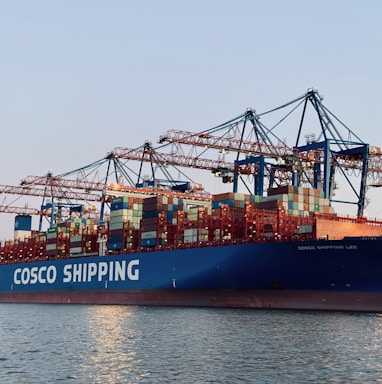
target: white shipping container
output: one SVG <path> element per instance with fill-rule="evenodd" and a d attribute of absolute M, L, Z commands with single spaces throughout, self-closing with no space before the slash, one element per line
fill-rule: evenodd
<path fill-rule="evenodd" d="M 152 238 L 156 238 L 157 236 L 157 231 L 149 231 L 147 232 L 142 232 L 141 235 L 141 239 L 143 240 Z"/>
<path fill-rule="evenodd" d="M 196 237 L 185 237 L 184 239 L 184 243 L 188 244 L 197 243 L 198 241 Z"/>
<path fill-rule="evenodd" d="M 129 218 L 127 217 L 117 216 L 119 217 L 111 217 L 110 220 L 110 224 L 117 224 L 127 222 L 129 221 Z"/>
<path fill-rule="evenodd" d="M 112 211 L 110 213 L 110 219 L 119 217 L 124 218 L 128 218 L 126 217 L 132 216 L 132 214 L 133 210 L 129 209 L 122 209 L 118 210 Z"/>
<path fill-rule="evenodd" d="M 47 232 L 47 239 L 56 239 L 57 237 L 57 232 Z"/>
<path fill-rule="evenodd" d="M 201 228 L 199 233 L 202 235 L 208 235 L 208 229 L 202 228 Z"/>
<path fill-rule="evenodd" d="M 299 228 L 299 233 L 301 234 L 312 233 L 313 229 L 312 225 L 301 225 Z"/>
<path fill-rule="evenodd" d="M 110 217 L 110 222 L 113 223 L 122 223 L 130 220 L 132 216 L 132 215 L 129 216 L 127 215 L 123 216 L 116 216 Z"/>
<path fill-rule="evenodd" d="M 82 247 L 73 247 L 71 248 L 70 249 L 70 254 L 79 254 L 83 252 L 82 249 Z"/>
<path fill-rule="evenodd" d="M 140 218 L 133 218 L 131 222 L 131 226 L 136 229 L 140 228 Z"/>
<path fill-rule="evenodd" d="M 75 243 L 73 242 L 78 242 L 82 241 L 82 236 L 80 235 L 75 235 L 70 238 L 70 242 Z"/>
<path fill-rule="evenodd" d="M 20 241 L 24 241 L 25 238 L 30 238 L 31 236 L 31 231 L 29 230 L 17 230 L 15 231 L 14 232 L 14 239 L 19 239 Z"/>
<path fill-rule="evenodd" d="M 124 223 L 122 222 L 119 222 L 115 223 L 110 223 L 109 225 L 109 229 L 111 230 L 115 230 L 119 229 L 117 230 L 123 229 L 124 225 Z"/>
<path fill-rule="evenodd" d="M 188 207 L 188 211 L 187 209 L 188 214 L 193 214 L 194 212 L 194 214 L 198 212 L 199 208 L 198 206 L 192 206 Z"/>
<path fill-rule="evenodd" d="M 191 221 L 198 221 L 198 214 L 196 213 L 197 214 L 191 213 L 193 214 L 188 214 L 188 219 Z"/>
<path fill-rule="evenodd" d="M 184 236 L 187 237 L 197 236 L 198 232 L 198 229 L 197 228 L 193 228 L 191 229 L 185 229 L 184 232 Z"/>
<path fill-rule="evenodd" d="M 322 197 L 320 197 L 319 200 L 319 205 L 322 206 L 328 206 L 329 204 L 329 199 Z"/>

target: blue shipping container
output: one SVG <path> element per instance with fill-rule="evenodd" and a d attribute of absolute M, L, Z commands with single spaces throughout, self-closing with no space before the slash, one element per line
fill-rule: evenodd
<path fill-rule="evenodd" d="M 111 206 L 111 211 L 123 209 L 128 209 L 128 202 L 123 202 L 113 203 L 112 201 Z"/>
<path fill-rule="evenodd" d="M 19 215 L 15 217 L 15 219 L 14 230 L 23 231 L 30 231 L 31 229 L 32 216 L 21 215 Z"/>
<path fill-rule="evenodd" d="M 142 214 L 142 218 L 152 218 L 159 217 L 157 216 L 164 211 L 161 210 L 149 210 L 147 211 L 143 211 Z"/>

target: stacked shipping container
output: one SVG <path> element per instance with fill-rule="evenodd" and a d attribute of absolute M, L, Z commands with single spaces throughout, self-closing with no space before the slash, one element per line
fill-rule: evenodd
<path fill-rule="evenodd" d="M 141 247 L 149 247 L 161 245 L 172 244 L 177 241 L 176 238 L 174 229 L 178 223 L 178 219 L 184 216 L 179 214 L 183 211 L 183 199 L 176 196 L 158 195 L 144 199 L 143 204 L 141 227 Z"/>
<path fill-rule="evenodd" d="M 114 251 L 118 251 L 122 249 L 132 249 L 135 243 L 135 235 L 140 228 L 143 208 L 143 199 L 139 197 L 128 196 L 114 197 L 111 204 L 109 227 L 109 234 L 108 249 Z"/>
<path fill-rule="evenodd" d="M 228 192 L 212 196 L 211 201 L 196 202 L 193 198 L 173 196 L 167 194 L 150 196 L 145 198 L 127 195 L 113 198 L 111 202 L 110 220 L 102 226 L 95 225 L 94 219 L 72 218 L 49 229 L 43 233 L 34 232 L 29 229 L 30 221 L 21 217 L 15 225 L 15 234 L 20 236 L 13 242 L 9 241 L 0 247 L 0 262 L 10 262 L 16 260 L 38 260 L 54 257 L 66 257 L 87 254 L 100 254 L 100 243 L 105 244 L 102 251 L 109 254 L 162 247 L 167 248 L 204 246 L 219 243 L 230 243 L 240 241 L 286 241 L 315 238 L 341 239 L 346 236 L 382 236 L 382 223 L 369 221 L 366 226 L 358 219 L 341 218 L 336 216 L 327 199 L 316 189 L 286 186 L 269 189 L 267 197 Z"/>
<path fill-rule="evenodd" d="M 330 206 L 329 199 L 325 198 L 322 191 L 312 188 L 298 187 L 287 185 L 269 189 L 268 192 L 268 196 L 264 197 L 257 196 L 255 208 L 271 210 L 281 208 L 285 209 L 288 215 L 297 216 L 312 216 L 316 213 L 325 214 L 334 214 L 334 209 Z"/>

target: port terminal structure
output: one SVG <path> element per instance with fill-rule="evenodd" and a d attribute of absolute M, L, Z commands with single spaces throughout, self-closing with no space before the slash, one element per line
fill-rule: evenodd
<path fill-rule="evenodd" d="M 186 169 L 192 168 L 206 171 L 221 179 L 223 184 L 232 185 L 231 190 L 236 193 L 240 190 L 255 196 L 263 196 L 269 189 L 289 184 L 295 187 L 310 187 L 322 191 L 323 196 L 331 203 L 355 204 L 357 218 L 363 218 L 368 188 L 382 186 L 382 163 L 380 147 L 369 145 L 337 118 L 323 103 L 323 99 L 315 89 L 308 89 L 303 95 L 268 111 L 257 113 L 255 109 L 249 108 L 242 114 L 212 128 L 196 132 L 169 130 L 159 137 L 157 147 L 148 141 L 138 148 L 118 147 L 107 153 L 105 157 L 83 167 L 58 175 L 49 172 L 42 176 L 26 176 L 19 186 L 0 185 L 0 192 L 6 195 L 13 195 L 42 198 L 42 204 L 36 208 L 11 206 L 2 202 L 0 212 L 21 215 L 39 215 L 40 230 L 45 219 L 51 227 L 58 220 L 62 220 L 74 213 L 89 216 L 94 215 L 102 222 L 108 214 L 112 198 L 122 193 L 137 196 L 149 196 L 155 194 L 185 194 L 197 201 L 210 200 L 210 195 L 199 182 L 188 178 Z M 285 125 L 297 132 L 293 145 L 289 145 L 275 132 Z M 337 176 L 341 176 L 353 195 L 351 199 L 339 199 Z M 356 182 L 354 176 L 355 172 L 359 175 Z M 173 171 L 177 173 L 177 178 L 172 176 Z M 312 134 L 313 126 L 316 132 Z"/>

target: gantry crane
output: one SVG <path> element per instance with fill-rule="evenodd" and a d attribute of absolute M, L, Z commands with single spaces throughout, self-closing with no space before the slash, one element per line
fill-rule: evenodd
<path fill-rule="evenodd" d="M 142 162 L 147 162 L 160 165 L 165 167 L 169 165 L 209 170 L 217 170 L 224 169 L 233 172 L 235 166 L 233 162 L 227 162 L 223 160 L 215 160 L 197 157 L 187 156 L 179 154 L 160 152 L 155 149 L 149 142 L 146 142 L 143 148 L 134 149 L 130 148 L 118 147 L 113 149 L 112 153 L 122 159 L 134 160 Z"/>
<path fill-rule="evenodd" d="M 263 194 L 263 179 L 266 175 L 270 180 L 270 187 L 277 178 L 275 172 L 278 172 L 278 178 L 282 183 L 290 178 L 295 186 L 307 183 L 316 188 L 322 189 L 325 197 L 329 198 L 332 202 L 348 202 L 333 199 L 334 175 L 337 169 L 344 176 L 357 198 L 358 216 L 362 216 L 364 209 L 367 178 L 370 186 L 378 186 L 382 184 L 382 165 L 381 150 L 377 147 L 372 147 L 365 143 L 353 132 L 341 122 L 323 105 L 322 100 L 317 91 L 309 89 L 306 94 L 288 103 L 258 115 L 252 110 L 247 110 L 243 115 L 208 130 L 196 133 L 177 130 L 170 130 L 160 137 L 159 143 L 171 145 L 179 157 L 184 155 L 183 144 L 191 147 L 188 156 L 197 156 L 196 147 L 203 147 L 203 153 L 208 149 L 215 149 L 226 152 L 231 151 L 237 153 L 232 180 L 234 184 L 234 190 L 237 190 L 237 181 L 240 176 L 249 172 L 246 166 L 251 164 L 255 182 L 255 194 Z M 294 147 L 289 147 L 274 134 L 274 128 L 283 122 L 301 105 L 303 109 L 299 125 L 296 141 Z M 320 131 L 316 139 L 313 134 L 305 135 L 307 142 L 301 145 L 303 130 L 308 104 L 312 105 L 318 118 Z M 294 107 L 270 129 L 260 122 L 260 118 L 290 106 Z M 361 176 L 360 186 L 358 192 L 346 173 L 359 169 Z M 248 139 L 243 138 L 247 122 L 251 123 L 252 128 L 249 134 L 253 136 Z M 333 122 L 338 122 L 345 130 L 344 135 Z M 244 155 L 243 159 L 239 160 L 239 154 Z M 278 140 L 277 144 L 273 144 L 274 139 Z"/>
<path fill-rule="evenodd" d="M 120 183 L 123 178 L 129 179 L 129 175 L 116 157 L 107 154 L 107 156 L 83 167 L 70 171 L 60 175 L 54 175 L 50 172 L 42 176 L 27 176 L 21 183 L 21 194 L 30 189 L 31 191 L 36 190 L 35 186 L 44 186 L 43 190 L 38 192 L 38 196 L 43 197 L 42 207 L 47 207 L 46 199 L 51 200 L 47 204 L 55 205 L 54 200 L 65 200 L 66 204 L 79 204 L 77 202 L 101 202 L 100 213 L 100 220 L 102 221 L 104 217 L 105 206 L 111 199 L 110 191 L 120 187 Z M 99 179 L 99 171 L 101 167 L 106 165 L 106 174 L 100 182 Z M 115 181 L 109 182 L 111 175 L 115 176 Z M 83 192 L 75 192 L 75 190 L 82 190 Z M 59 205 L 64 206 L 60 201 Z"/>
<path fill-rule="evenodd" d="M 8 185 L 0 185 L 0 193 L 8 195 L 26 196 L 43 197 L 43 203 L 40 209 L 37 209 L 25 207 L 14 207 L 7 205 L 0 206 L 0 212 L 24 215 L 40 215 L 40 223 L 39 228 L 41 231 L 42 221 L 42 217 L 50 216 L 51 225 L 55 219 L 60 216 L 61 211 L 64 206 L 68 206 L 69 202 L 74 201 L 99 202 L 101 198 L 100 195 L 89 193 L 74 192 L 66 188 L 58 187 L 58 188 L 51 184 L 49 188 L 37 188 L 33 185 L 12 186 Z M 49 203 L 45 202 L 45 199 L 50 199 Z M 50 212 L 48 216 L 48 211 Z"/>
<path fill-rule="evenodd" d="M 333 202 L 334 178 L 336 172 L 342 174 L 357 197 L 358 217 L 363 215 L 367 184 L 377 186 L 382 184 L 382 162 L 380 148 L 367 145 L 331 113 L 322 103 L 322 99 L 315 90 L 310 89 L 302 96 L 274 109 L 258 114 L 253 109 L 249 109 L 239 116 L 213 128 L 195 133 L 171 129 L 159 138 L 159 146 L 155 148 L 148 141 L 141 147 L 135 149 L 120 147 L 115 148 L 103 158 L 84 167 L 59 175 L 29 176 L 24 179 L 20 187 L 0 186 L 0 192 L 34 196 L 61 200 L 92 201 L 101 201 L 101 218 L 103 218 L 105 204 L 109 202 L 115 188 L 133 193 L 145 192 L 144 188 L 148 187 L 147 194 L 158 186 L 158 191 L 162 188 L 162 184 L 157 184 L 156 167 L 160 167 L 172 189 L 182 188 L 182 182 L 173 178 L 166 169 L 169 165 L 176 167 L 201 169 L 211 171 L 225 182 L 233 182 L 233 190 L 237 192 L 238 180 L 250 175 L 255 181 L 255 187 L 250 193 L 263 194 L 264 178 L 269 178 L 269 188 L 275 183 L 282 184 L 289 182 L 296 186 L 308 184 L 323 191 L 324 195 Z M 274 131 L 285 123 L 300 105 L 303 111 L 298 122 L 297 137 L 292 147 L 286 145 L 286 139 L 281 140 Z M 314 112 L 318 117 L 319 127 L 319 135 L 304 135 L 303 129 L 309 105 L 313 106 Z M 261 121 L 276 112 L 281 111 L 285 108 L 292 108 L 269 128 Z M 358 192 L 346 172 L 359 170 L 361 175 L 360 187 Z M 152 180 L 147 183 L 142 174 L 143 161 L 151 164 Z M 132 160 L 140 163 L 138 172 L 126 166 L 126 160 Z M 99 166 L 107 164 L 106 176 L 99 180 L 98 173 Z M 208 150 L 219 151 L 212 156 L 205 156 Z M 333 123 L 339 123 L 345 130 L 345 134 Z M 111 176 L 115 176 L 115 182 L 110 183 Z M 183 149 L 188 146 L 188 153 Z M 137 183 L 132 179 L 137 176 Z M 303 138 L 308 139 L 302 144 Z M 184 176 L 188 176 L 183 172 L 179 171 Z M 129 181 L 125 186 L 124 180 Z M 39 189 L 35 186 L 45 187 Z"/>
<path fill-rule="evenodd" d="M 105 204 L 110 202 L 112 197 L 123 193 L 144 196 L 151 195 L 154 193 L 164 193 L 161 185 L 136 185 L 128 173 L 126 164 L 122 164 L 121 159 L 141 160 L 142 153 L 144 158 L 151 152 L 146 145 L 143 152 L 139 149 L 134 149 L 130 150 L 135 156 L 124 156 L 118 149 L 107 154 L 103 160 L 64 174 L 55 176 L 50 172 L 41 176 L 36 176 L 30 175 L 24 178 L 21 182 L 21 186 L 0 186 L 0 193 L 21 195 L 38 196 L 44 198 L 40 210 L 34 211 L 41 215 L 40 222 L 41 228 L 41 220 L 48 208 L 53 214 L 54 208 L 72 205 L 77 206 L 78 202 L 101 202 L 100 215 L 101 222 L 104 218 Z M 94 174 L 88 170 L 95 166 L 99 167 L 102 163 L 107 163 L 107 168 L 106 177 L 101 181 L 96 181 Z M 203 199 L 208 196 L 193 185 L 194 199 L 202 198 Z M 173 189 L 180 192 L 185 192 L 179 186 L 178 181 Z M 109 183 L 110 176 L 113 172 L 115 176 L 115 182 Z M 122 181 L 124 178 L 129 179 L 130 184 L 125 185 Z M 140 169 L 139 174 L 134 171 L 131 171 L 137 175 L 139 181 Z M 75 179 L 67 177 L 75 175 Z M 52 215 L 51 220 L 51 225 L 54 220 Z M 10 212 L 9 208 L 3 212 Z M 114 163 L 114 168 L 109 165 Z M 37 188 L 41 186 L 45 188 Z"/>

